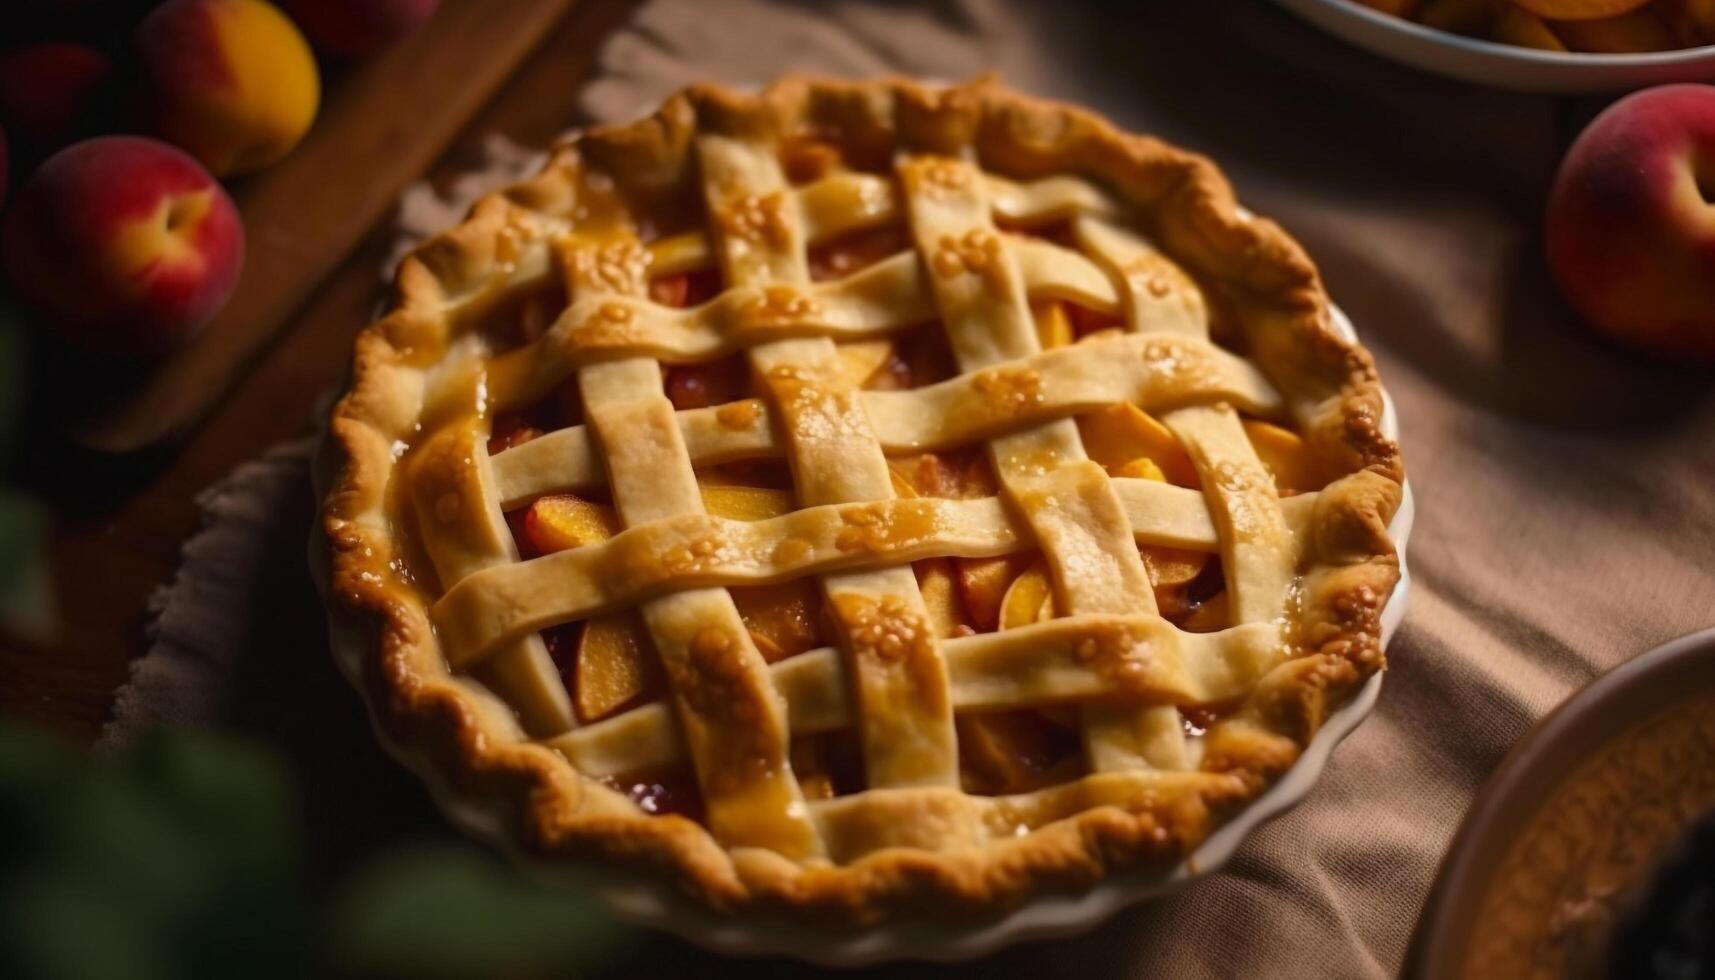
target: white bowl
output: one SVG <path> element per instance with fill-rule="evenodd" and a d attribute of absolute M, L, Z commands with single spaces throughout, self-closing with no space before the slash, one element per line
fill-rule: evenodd
<path fill-rule="evenodd" d="M 1551 52 L 1460 36 L 1377 11 L 1350 0 L 1277 0 L 1283 6 L 1330 33 L 1371 52 L 1440 75 L 1499 88 L 1546 93 L 1616 92 L 1671 82 L 1715 80 L 1715 45 L 1637 54 L 1597 54 Z"/>
<path fill-rule="evenodd" d="M 1079 894 L 1045 894 L 999 917 L 950 925 L 921 922 L 890 922 L 856 930 L 818 929 L 801 921 L 761 916 L 723 917 L 687 900 L 665 881 L 644 875 L 567 865 L 521 851 L 514 840 L 516 818 L 508 801 L 458 793 L 418 747 L 396 743 L 374 724 L 374 711 L 361 680 L 363 660 L 374 655 L 375 635 L 329 615 L 330 646 L 340 670 L 365 698 L 377 739 L 391 755 L 421 779 L 449 821 L 470 836 L 500 850 L 531 875 L 565 885 L 595 899 L 622 921 L 675 934 L 707 948 L 732 955 L 786 955 L 828 966 L 851 967 L 899 959 L 951 961 L 980 957 L 1017 942 L 1086 932 L 1124 907 L 1171 891 L 1222 866 L 1256 827 L 1301 801 L 1315 783 L 1335 746 L 1369 714 L 1378 696 L 1383 674 L 1373 675 L 1351 701 L 1332 712 L 1295 764 L 1271 787 L 1211 835 L 1177 866 L 1120 873 Z M 1415 513 L 1409 482 L 1389 531 L 1400 555 L 1400 579 L 1381 615 L 1384 648 L 1404 617 L 1411 580 L 1404 555 Z M 310 573 L 325 600 L 329 573 L 326 542 L 318 523 L 309 543 Z M 313 456 L 312 481 L 318 509 L 331 479 L 324 450 Z M 1383 432 L 1398 439 L 1397 411 L 1384 389 Z M 1348 317 L 1335 306 L 1332 317 L 1338 329 L 1356 339 Z"/>

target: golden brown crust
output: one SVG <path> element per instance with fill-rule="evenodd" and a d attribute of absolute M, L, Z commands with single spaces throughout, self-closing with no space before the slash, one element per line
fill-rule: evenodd
<path fill-rule="evenodd" d="M 367 663 L 363 683 L 379 723 L 402 743 L 422 746 L 457 791 L 515 804 L 526 846 L 549 857 L 615 863 L 672 877 L 695 898 L 716 908 L 781 907 L 858 922 L 893 914 L 993 911 L 1045 890 L 1086 887 L 1114 870 L 1184 857 L 1217 824 L 1291 765 L 1324 718 L 1382 666 L 1379 614 L 1399 575 L 1386 527 L 1400 500 L 1403 465 L 1396 445 L 1380 431 L 1381 394 L 1369 354 L 1336 332 L 1318 272 L 1300 247 L 1277 225 L 1239 210 L 1228 184 L 1208 160 L 1150 139 L 1124 134 L 1086 110 L 1017 96 L 989 79 L 943 89 L 901 80 L 855 83 L 788 78 L 753 96 L 699 85 L 674 96 L 649 120 L 592 130 L 557 152 L 540 176 L 481 201 L 464 224 L 422 245 L 400 265 L 393 311 L 358 338 L 351 389 L 334 410 L 329 434 L 338 474 L 322 511 L 337 610 L 361 615 L 378 627 L 378 656 Z M 428 598 L 398 574 L 388 504 L 396 447 L 408 440 L 422 410 L 423 364 L 445 339 L 444 305 L 477 295 L 509 272 L 508 228 L 540 216 L 562 223 L 572 207 L 580 157 L 626 177 L 628 193 L 669 194 L 690 162 L 696 131 L 791 132 L 803 128 L 831 129 L 859 148 L 904 145 L 944 151 L 972 148 L 986 169 L 1021 180 L 1056 173 L 1082 174 L 1158 220 L 1152 230 L 1175 260 L 1255 314 L 1246 320 L 1253 356 L 1292 403 L 1313 446 L 1345 474 L 1322 492 L 1315 508 L 1291 631 L 1302 654 L 1269 673 L 1240 711 L 1210 729 L 1203 767 L 1134 813 L 1105 805 L 1053 823 L 1028 835 L 960 851 L 880 850 L 843 865 L 800 865 L 759 850 L 728 853 L 697 824 L 684 818 L 639 816 L 588 803 L 608 790 L 584 781 L 561 755 L 520 739 L 515 721 L 472 686 L 448 675 L 427 616 Z"/>

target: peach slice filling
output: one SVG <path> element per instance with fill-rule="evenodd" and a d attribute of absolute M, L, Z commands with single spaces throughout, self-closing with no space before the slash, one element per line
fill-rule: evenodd
<path fill-rule="evenodd" d="M 1189 488 L 1198 488 L 1200 484 L 1195 464 L 1165 425 L 1128 402 L 1100 409 L 1078 417 L 1077 423 L 1087 454 L 1114 476 L 1154 479 Z"/>
<path fill-rule="evenodd" d="M 1519 6 L 1543 18 L 1564 21 L 1612 18 L 1643 6 L 1649 0 L 1512 0 Z"/>
<path fill-rule="evenodd" d="M 550 649 L 566 659 L 561 668 L 568 671 L 575 710 L 585 723 L 605 718 L 630 705 L 662 695 L 665 679 L 639 615 L 635 611 L 594 617 L 550 632 Z M 777 584 L 729 589 L 739 612 L 759 651 L 769 663 L 823 645 L 819 592 L 813 579 L 800 579 Z M 601 543 L 621 530 L 613 507 L 567 493 L 537 498 L 524 513 L 520 530 L 530 553 L 545 554 Z M 792 510 L 791 495 L 782 490 L 747 486 L 714 485 L 702 487 L 703 503 L 710 514 L 734 520 L 754 521 L 782 515 Z"/>

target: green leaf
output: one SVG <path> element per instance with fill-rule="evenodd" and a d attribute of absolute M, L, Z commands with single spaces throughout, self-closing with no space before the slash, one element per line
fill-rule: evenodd
<path fill-rule="evenodd" d="M 294 803 L 277 758 L 242 743 L 212 734 L 156 734 L 114 757 L 92 756 L 34 731 L 0 721 L 0 976 L 77 980 L 194 980 L 235 977 L 268 980 L 324 975 L 459 978 L 565 974 L 592 963 L 628 932 L 574 893 L 529 880 L 474 846 L 440 845 L 397 852 L 364 868 L 327 906 L 316 906 L 298 871 L 303 864 Z"/>
<path fill-rule="evenodd" d="M 288 795 L 272 758 L 256 750 L 204 736 L 159 734 L 112 758 L 91 757 L 15 726 L 0 725 L 0 976 L 95 978 L 295 977 L 306 974 L 308 905 L 298 879 Z"/>
<path fill-rule="evenodd" d="M 441 978 L 559 975 L 596 961 L 629 931 L 577 894 L 530 880 L 475 847 L 435 846 L 402 852 L 374 864 L 350 885 L 333 911 L 333 950 L 337 964 L 354 975 Z"/>
<path fill-rule="evenodd" d="M 44 635 L 52 626 L 43 544 L 45 519 L 39 504 L 0 485 L 0 624 L 21 635 Z M 27 335 L 22 315 L 10 297 L 0 293 L 0 473 L 6 472 L 17 443 L 16 434 L 26 390 Z"/>
<path fill-rule="evenodd" d="M 44 548 L 46 518 L 42 507 L 35 501 L 0 486 L 0 623 L 22 634 L 41 633 L 51 628 L 52 615 Z"/>
<path fill-rule="evenodd" d="M 63 740 L 29 727 L 0 720 L 0 820 L 14 812 L 6 804 L 17 795 L 27 799 L 47 791 L 53 786 L 71 778 L 84 756 Z M 0 855 L 5 854 L 5 845 L 10 835 L 0 833 Z"/>
<path fill-rule="evenodd" d="M 9 976 L 73 980 L 164 980 L 173 977 L 170 958 L 147 924 L 124 908 L 113 894 L 73 876 L 46 871 L 14 885 L 15 898 L 6 905 L 7 928 L 14 932 L 16 967 L 5 972 Z"/>

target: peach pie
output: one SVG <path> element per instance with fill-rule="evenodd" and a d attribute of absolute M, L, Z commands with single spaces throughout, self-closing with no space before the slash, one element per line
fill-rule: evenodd
<path fill-rule="evenodd" d="M 323 509 L 336 606 L 379 626 L 361 678 L 380 725 L 422 753 L 454 791 L 507 803 L 522 850 L 670 882 L 713 908 L 815 910 L 862 921 L 934 909 L 981 911 L 1182 857 L 1292 764 L 1324 719 L 1384 664 L 1378 619 L 1399 572 L 1386 527 L 1401 497 L 1402 458 L 1378 427 L 1383 403 L 1370 356 L 1336 331 L 1317 269 L 1280 227 L 1245 212 L 1210 162 L 1071 107 L 1024 98 L 987 79 L 952 87 L 788 79 L 754 96 L 695 86 L 638 123 L 592 129 L 560 146 L 539 176 L 479 202 L 466 222 L 404 260 L 392 309 L 357 339 L 353 381 L 330 426 L 337 477 Z"/>

